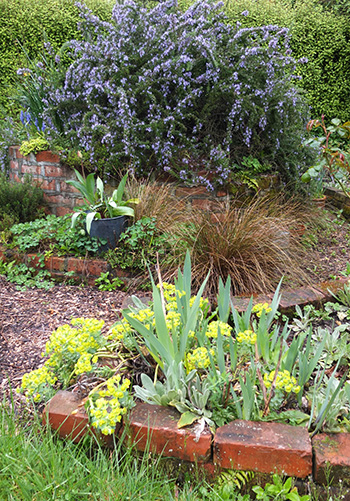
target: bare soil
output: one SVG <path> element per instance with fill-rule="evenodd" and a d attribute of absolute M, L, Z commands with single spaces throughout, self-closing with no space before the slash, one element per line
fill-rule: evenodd
<path fill-rule="evenodd" d="M 128 297 L 127 293 L 118 291 L 104 292 L 95 287 L 87 287 L 56 285 L 49 290 L 37 289 L 18 291 L 15 285 L 7 281 L 5 277 L 0 276 L 0 398 L 10 398 L 10 388 L 14 389 L 20 385 L 23 374 L 39 367 L 43 362 L 41 354 L 52 332 L 61 325 L 69 322 L 73 317 L 93 317 L 105 320 L 105 328 L 108 329 L 119 317 L 122 304 Z M 332 214 L 332 220 L 316 231 L 309 228 L 303 238 L 307 247 L 307 258 L 304 265 L 312 282 L 317 283 L 341 275 L 345 271 L 350 260 L 350 224 L 341 220 Z M 24 398 L 16 395 L 16 399 Z"/>

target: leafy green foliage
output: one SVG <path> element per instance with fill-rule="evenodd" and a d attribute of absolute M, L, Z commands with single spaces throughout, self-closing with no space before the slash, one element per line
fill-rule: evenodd
<path fill-rule="evenodd" d="M 324 113 L 327 118 L 338 117 L 343 121 L 348 120 L 350 113 L 350 106 L 348 98 L 349 78 L 348 66 L 349 67 L 350 50 L 348 42 L 349 34 L 349 25 L 348 18 L 336 15 L 324 9 L 318 2 L 311 0 L 292 2 L 261 0 L 257 3 L 253 0 L 229 0 L 225 5 L 225 11 L 231 23 L 241 22 L 242 28 L 249 27 L 267 25 L 271 24 L 289 28 L 291 50 L 295 58 L 307 58 L 307 63 L 300 66 L 298 72 L 302 78 L 299 84 L 305 91 L 314 113 L 317 117 Z M 192 2 L 188 0 L 181 0 L 180 4 L 185 8 Z"/>
<path fill-rule="evenodd" d="M 26 66 L 26 57 L 22 49 L 23 45 L 26 50 L 28 57 L 32 60 L 39 59 L 39 55 L 42 51 L 46 39 L 52 44 L 55 53 L 66 41 L 80 37 L 77 25 L 79 18 L 79 11 L 75 3 L 70 0 L 0 0 L 0 35 L 3 42 L 0 51 L 0 110 L 3 110 L 3 115 L 10 113 L 14 114 L 17 110 L 15 104 L 8 99 L 9 95 L 13 95 L 17 77 L 16 72 L 18 68 Z M 109 20 L 114 2 L 110 0 L 87 0 L 85 4 L 105 20 Z"/>
<path fill-rule="evenodd" d="M 305 182 L 315 181 L 318 177 L 322 181 L 325 176 L 333 182 L 348 197 L 350 197 L 350 190 L 349 186 L 350 178 L 350 121 L 341 124 L 340 119 L 332 119 L 330 125 L 326 126 L 324 115 L 320 120 L 312 120 L 307 124 L 307 129 L 310 133 L 314 129 L 318 129 L 315 136 L 305 141 L 305 145 L 316 149 L 318 153 L 318 161 L 303 174 L 301 180 Z"/>
<path fill-rule="evenodd" d="M 27 141 L 22 142 L 20 149 L 20 153 L 25 156 L 29 155 L 31 153 L 37 153 L 37 152 L 46 150 L 49 148 L 49 144 L 46 139 L 40 136 L 31 139 Z"/>
<path fill-rule="evenodd" d="M 90 235 L 91 228 L 91 224 L 93 220 L 107 217 L 111 218 L 119 216 L 127 216 L 134 217 L 134 209 L 128 205 L 138 203 L 138 199 L 123 200 L 124 192 L 128 174 L 124 175 L 118 186 L 113 192 L 111 196 L 106 196 L 103 182 L 99 176 L 95 181 L 95 173 L 91 173 L 85 178 L 75 169 L 76 180 L 69 180 L 66 182 L 78 190 L 84 198 L 85 204 L 74 213 L 72 217 L 72 227 L 74 227 L 78 218 L 83 217 L 85 221 L 87 231 Z"/>
<path fill-rule="evenodd" d="M 161 261 L 169 250 L 168 236 L 159 231 L 156 224 L 156 218 L 143 217 L 134 224 L 128 227 L 119 239 L 116 249 L 108 251 L 107 256 L 107 260 L 112 266 L 116 266 L 124 269 L 129 268 L 136 272 L 145 270 L 146 263 L 150 266 L 156 265 L 157 253 Z"/>
<path fill-rule="evenodd" d="M 17 264 L 14 260 L 7 263 L 0 260 L 0 273 L 6 276 L 9 281 L 16 284 L 16 290 L 25 290 L 29 288 L 41 288 L 47 290 L 53 286 L 53 282 L 50 278 L 50 274 L 47 270 L 43 269 L 43 261 L 39 262 L 39 270 L 37 266 L 30 266 L 30 264 L 22 263 Z"/>
<path fill-rule="evenodd" d="M 282 478 L 279 475 L 275 474 L 273 476 L 273 483 L 267 483 L 263 489 L 261 486 L 255 486 L 251 489 L 256 493 L 256 499 L 266 501 L 270 500 L 270 499 L 274 500 L 287 501 L 285 500 L 294 501 L 310 501 L 310 496 L 308 495 L 300 496 L 296 487 L 293 487 L 292 483 L 293 481 L 291 477 L 290 477 L 284 482 Z"/>
<path fill-rule="evenodd" d="M 59 255 L 72 254 L 78 256 L 85 256 L 86 253 L 97 254 L 98 244 L 97 239 L 91 239 L 86 233 L 81 223 L 71 230 L 71 219 L 69 215 L 58 217 L 49 214 L 46 218 L 40 219 L 27 223 L 15 225 L 10 229 L 13 236 L 12 247 L 17 247 L 20 252 L 26 252 L 34 250 L 40 252 L 44 250 L 55 250 Z"/>
<path fill-rule="evenodd" d="M 100 276 L 100 277 L 95 280 L 95 285 L 98 286 L 99 290 L 106 291 L 111 291 L 115 290 L 123 285 L 124 285 L 124 283 L 121 279 L 117 277 L 110 279 L 109 277 L 110 273 L 108 272 L 103 273 L 103 271 Z"/>

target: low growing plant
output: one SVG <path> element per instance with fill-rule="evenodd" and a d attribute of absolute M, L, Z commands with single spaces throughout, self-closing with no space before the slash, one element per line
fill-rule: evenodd
<path fill-rule="evenodd" d="M 70 215 L 59 217 L 53 215 L 49 215 L 44 218 L 35 220 L 31 222 L 12 226 L 10 230 L 12 237 L 12 241 L 9 245 L 16 248 L 21 252 L 36 251 L 40 253 L 49 250 L 57 252 L 60 255 L 72 254 L 76 256 L 84 256 L 88 253 L 95 255 L 98 249 L 98 240 L 89 237 L 86 233 L 82 224 L 77 224 L 75 228 L 71 228 L 71 219 Z"/>
<path fill-rule="evenodd" d="M 255 198 L 254 200 L 237 207 L 233 203 L 228 206 L 225 202 L 217 203 L 212 209 L 212 213 L 194 209 L 186 215 L 186 220 L 178 223 L 167 231 L 164 224 L 164 231 L 169 235 L 168 239 L 171 249 L 162 269 L 165 279 L 169 281 L 176 272 L 177 266 L 182 264 L 187 251 L 190 251 L 194 284 L 198 286 L 203 282 L 208 270 L 212 270 L 206 289 L 214 294 L 217 290 L 217 285 L 220 277 L 224 280 L 231 276 L 232 292 L 236 295 L 258 292 L 271 292 L 276 288 L 281 276 L 287 271 L 289 277 L 298 281 L 302 277 L 307 280 L 301 267 L 304 251 L 301 241 L 293 231 L 305 217 L 305 208 L 298 207 L 298 203 L 265 198 Z M 308 214 L 312 220 L 312 215 Z"/>

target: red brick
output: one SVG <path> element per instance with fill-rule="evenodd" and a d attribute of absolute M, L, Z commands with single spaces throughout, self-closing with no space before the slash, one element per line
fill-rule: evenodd
<path fill-rule="evenodd" d="M 23 174 L 38 175 L 40 174 L 40 166 L 36 165 L 29 165 L 23 164 L 21 168 L 21 171 Z"/>
<path fill-rule="evenodd" d="M 226 215 L 223 213 L 212 213 L 210 216 L 210 218 L 211 222 L 215 224 L 217 223 L 224 222 L 226 218 Z"/>
<path fill-rule="evenodd" d="M 337 483 L 341 480 L 350 485 L 350 434 L 346 433 L 333 434 L 321 434 L 317 435 L 312 439 L 312 443 L 314 452 L 314 478 L 317 483 L 327 483 L 326 470 L 331 467 L 329 478 L 333 483 Z"/>
<path fill-rule="evenodd" d="M 15 157 L 16 155 L 16 149 L 19 147 L 12 146 L 10 147 L 9 148 L 9 156 L 11 157 Z"/>
<path fill-rule="evenodd" d="M 45 263 L 45 268 L 51 271 L 57 271 L 64 272 L 65 270 L 65 258 L 63 258 L 55 256 L 52 256 L 46 260 Z"/>
<path fill-rule="evenodd" d="M 166 457 L 175 457 L 187 461 L 195 461 L 201 463 L 209 461 L 211 456 L 211 444 L 212 436 L 209 430 L 205 429 L 197 439 L 195 431 L 197 427 L 194 425 L 179 429 L 177 427 L 177 422 L 180 418 L 180 414 L 176 409 L 144 403 L 138 403 L 127 419 L 126 434 L 130 441 L 134 443 L 136 448 L 141 451 L 148 450 Z"/>
<path fill-rule="evenodd" d="M 17 174 L 15 173 L 10 173 L 10 179 L 18 183 L 22 181 L 21 180 Z"/>
<path fill-rule="evenodd" d="M 60 157 L 57 155 L 49 151 L 42 151 L 36 154 L 36 161 L 39 162 L 44 162 L 59 163 L 60 161 Z"/>
<path fill-rule="evenodd" d="M 193 196 L 204 195 L 208 193 L 205 187 L 203 186 L 196 186 L 194 187 L 180 187 L 176 189 L 175 194 L 176 197 L 184 197 Z"/>
<path fill-rule="evenodd" d="M 245 312 L 247 309 L 250 299 L 249 297 L 245 297 L 235 296 L 231 298 L 233 307 L 239 312 Z"/>
<path fill-rule="evenodd" d="M 208 211 L 212 210 L 214 204 L 213 203 L 213 202 L 207 199 L 193 199 L 192 202 L 192 206 L 199 209 Z"/>
<path fill-rule="evenodd" d="M 60 181 L 60 191 L 63 192 L 73 193 L 77 194 L 80 193 L 78 189 L 73 186 L 72 186 L 68 184 L 64 181 Z"/>
<path fill-rule="evenodd" d="M 74 212 L 73 209 L 66 207 L 57 207 L 56 210 L 56 216 L 63 216 L 67 214 L 73 213 Z"/>
<path fill-rule="evenodd" d="M 83 259 L 74 258 L 70 257 L 72 258 L 68 258 L 67 266 L 67 270 L 68 272 L 73 271 L 79 274 L 85 273 L 87 268 L 87 261 Z"/>
<path fill-rule="evenodd" d="M 44 410 L 43 415 L 43 422 L 50 425 L 52 429 L 57 430 L 59 435 L 63 437 L 69 436 L 74 442 L 78 442 L 87 434 L 89 430 L 87 413 L 81 404 L 82 400 L 73 393 L 66 391 L 59 391 L 51 400 Z"/>
<path fill-rule="evenodd" d="M 55 180 L 48 181 L 46 179 L 42 181 L 40 186 L 41 186 L 42 189 L 45 190 L 55 191 L 56 187 L 56 183 Z"/>
<path fill-rule="evenodd" d="M 341 277 L 336 280 L 332 280 L 325 282 L 319 283 L 315 288 L 323 293 L 324 297 L 325 297 L 325 301 L 330 301 L 334 300 L 334 298 L 331 293 L 336 294 L 337 294 L 339 290 L 343 289 L 345 284 L 350 285 L 350 279 L 347 277 Z"/>
<path fill-rule="evenodd" d="M 18 162 L 17 162 L 13 160 L 11 160 L 10 163 L 10 169 L 13 170 L 18 171 L 19 165 L 18 167 Z"/>
<path fill-rule="evenodd" d="M 264 473 L 283 473 L 289 476 L 304 478 L 312 473 L 312 449 L 307 429 L 278 423 L 255 422 L 238 420 L 219 428 L 216 432 L 214 443 L 214 460 L 220 467 L 241 470 L 252 470 Z"/>
<path fill-rule="evenodd" d="M 28 261 L 28 265 L 36 267 L 39 263 L 39 256 L 35 254 L 27 254 Z"/>
<path fill-rule="evenodd" d="M 106 261 L 100 260 L 90 260 L 86 262 L 87 266 L 88 273 L 93 276 L 98 277 L 99 277 L 101 273 L 105 273 L 108 269 L 108 265 Z"/>
<path fill-rule="evenodd" d="M 50 425 L 52 429 L 56 430 L 61 438 L 70 437 L 76 444 L 88 433 L 95 435 L 104 445 L 111 447 L 114 445 L 113 436 L 107 436 L 96 433 L 94 429 L 90 427 L 88 417 L 83 404 L 83 400 L 73 393 L 68 391 L 59 391 L 51 400 L 44 410 L 43 415 L 43 423 Z M 116 432 L 119 431 L 121 425 L 117 425 Z"/>
<path fill-rule="evenodd" d="M 50 165 L 45 165 L 45 176 L 48 177 L 60 177 L 64 176 L 64 174 L 63 170 L 60 166 Z"/>
<path fill-rule="evenodd" d="M 17 146 L 19 147 L 15 147 L 15 154 L 17 159 L 22 159 L 27 158 L 25 157 L 20 153 L 19 148 L 21 147 Z"/>
<path fill-rule="evenodd" d="M 46 192 L 45 194 L 44 192 L 44 199 L 47 200 L 48 203 L 62 205 L 68 204 L 66 205 L 71 205 L 71 199 L 65 197 L 61 195 L 55 195 Z"/>
<path fill-rule="evenodd" d="M 224 190 L 218 190 L 216 194 L 218 198 L 219 197 L 224 197 L 228 195 L 228 192 Z"/>

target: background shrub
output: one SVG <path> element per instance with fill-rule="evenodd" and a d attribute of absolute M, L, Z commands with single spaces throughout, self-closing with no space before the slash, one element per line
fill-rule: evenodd
<path fill-rule="evenodd" d="M 1 41 L 0 50 L 0 117 L 10 113 L 14 114 L 18 111 L 15 102 L 7 100 L 9 96 L 13 95 L 17 69 L 24 66 L 26 60 L 20 45 L 24 46 L 30 58 L 34 60 L 39 57 L 45 42 L 44 31 L 48 40 L 56 51 L 67 41 L 80 36 L 77 27 L 79 19 L 79 12 L 74 0 L 0 0 L 0 37 Z M 110 16 L 114 0 L 85 0 L 86 4 L 103 19 L 107 20 Z"/>
<path fill-rule="evenodd" d="M 103 22 L 83 8 L 83 41 L 70 42 L 72 61 L 67 71 L 62 89 L 49 84 L 45 90 L 43 120 L 50 130 L 52 137 L 60 132 L 52 125 L 54 112 L 65 126 L 65 136 L 71 138 L 72 143 L 89 152 L 92 164 L 106 175 L 128 167 L 139 175 L 167 171 L 177 174 L 182 180 L 204 182 L 210 190 L 214 187 L 197 173 L 201 169 L 212 173 L 218 185 L 225 184 L 244 156 L 253 156 L 280 173 L 284 181 L 295 181 L 305 160 L 305 152 L 299 148 L 304 130 L 307 110 L 296 85 L 296 63 L 291 56 L 285 29 L 273 25 L 254 29 L 242 29 L 227 24 L 219 6 L 199 1 L 183 14 L 171 0 L 148 10 L 132 2 L 115 5 L 110 23 Z"/>
<path fill-rule="evenodd" d="M 235 24 L 238 20 L 244 27 L 259 26 L 273 24 L 289 28 L 290 32 L 290 45 L 293 56 L 297 59 L 306 57 L 309 61 L 297 69 L 302 78 L 300 85 L 305 91 L 315 117 L 325 114 L 328 120 L 337 117 L 344 121 L 348 120 L 350 115 L 350 101 L 349 97 L 350 81 L 349 69 L 350 65 L 350 28 L 349 17 L 325 10 L 322 5 L 313 0 L 299 0 L 292 2 L 281 0 L 228 0 L 225 4 L 225 12 L 229 19 L 230 23 Z M 185 9 L 192 3 L 187 0 L 180 0 L 181 7 Z"/>

